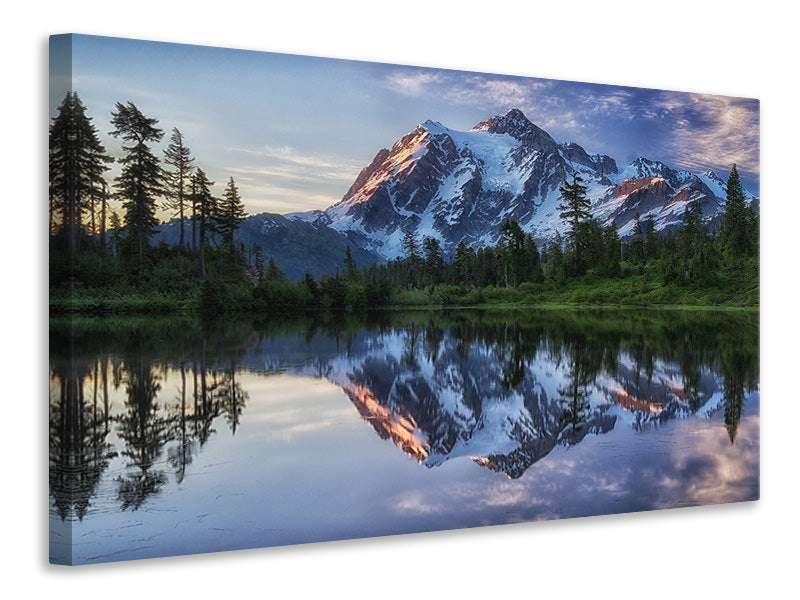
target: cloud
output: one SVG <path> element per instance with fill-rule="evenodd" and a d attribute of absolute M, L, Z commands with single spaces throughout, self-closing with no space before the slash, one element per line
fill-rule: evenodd
<path fill-rule="evenodd" d="M 237 166 L 224 166 L 221 171 L 232 174 L 240 184 L 240 188 L 250 210 L 256 212 L 268 211 L 281 213 L 317 209 L 324 209 L 338 201 L 355 179 L 363 165 L 350 160 L 337 159 L 322 155 L 302 152 L 290 146 L 267 146 L 256 149 L 242 148 L 228 148 L 227 151 L 247 157 L 245 161 L 238 159 L 230 161 Z"/>
<path fill-rule="evenodd" d="M 428 71 L 405 70 L 391 72 L 386 78 L 386 86 L 394 91 L 406 96 L 417 97 L 423 96 L 427 93 L 428 85 L 432 83 L 440 83 L 443 79 L 443 74 L 436 73 Z"/>
<path fill-rule="evenodd" d="M 627 119 L 632 119 L 635 115 L 634 107 L 632 105 L 633 94 L 625 90 L 618 89 L 604 94 L 585 94 L 579 97 L 578 104 L 583 110 L 581 111 L 586 115 L 596 116 L 599 115 L 608 116 L 612 115 Z"/>
<path fill-rule="evenodd" d="M 457 103 L 479 106 L 490 106 L 515 107 L 530 104 L 532 100 L 532 93 L 541 87 L 537 82 L 526 82 L 504 79 L 492 79 L 481 76 L 474 76 L 469 78 L 461 84 L 453 85 L 444 93 L 444 97 L 449 101 Z"/>
<path fill-rule="evenodd" d="M 533 104 L 535 97 L 535 93 L 550 86 L 552 82 L 526 78 L 447 72 L 438 72 L 402 69 L 391 72 L 386 76 L 384 84 L 388 89 L 406 96 L 415 97 L 437 97 L 454 104 L 484 107 L 514 107 Z"/>
<path fill-rule="evenodd" d="M 249 213 L 254 214 L 265 212 L 282 214 L 293 212 L 312 210 L 323 210 L 341 199 L 342 194 L 327 194 L 312 185 L 275 185 L 267 179 L 249 178 L 239 185 L 242 197 L 246 200 Z"/>
<path fill-rule="evenodd" d="M 759 137 L 760 121 L 759 104 L 757 100 L 700 94 L 679 94 L 664 92 L 662 98 L 653 104 L 661 113 L 661 117 L 671 129 L 672 133 L 665 143 L 668 150 L 675 155 L 675 165 L 692 170 L 702 170 L 709 167 L 726 170 L 735 162 L 742 171 L 758 176 L 760 169 L 759 157 L 760 151 Z"/>
<path fill-rule="evenodd" d="M 286 145 L 278 147 L 266 145 L 258 149 L 232 148 L 230 150 L 268 159 L 264 164 L 273 165 L 271 173 L 269 167 L 252 170 L 254 172 L 262 171 L 262 174 L 274 174 L 276 170 L 288 175 L 293 173 L 301 177 L 320 180 L 341 180 L 351 182 L 356 177 L 362 166 L 352 161 L 339 160 L 328 157 L 300 152 L 294 148 Z"/>

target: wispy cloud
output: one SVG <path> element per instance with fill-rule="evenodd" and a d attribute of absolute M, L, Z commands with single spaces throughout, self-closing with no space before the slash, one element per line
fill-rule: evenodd
<path fill-rule="evenodd" d="M 256 214 L 262 212 L 268 212 L 281 214 L 289 212 L 304 211 L 317 209 L 322 210 L 340 200 L 343 194 L 331 191 L 312 182 L 298 180 L 297 178 L 287 178 L 278 182 L 278 177 L 265 174 L 258 170 L 249 170 L 245 168 L 230 169 L 238 184 L 242 197 L 246 201 L 249 213 Z"/>
<path fill-rule="evenodd" d="M 699 94 L 683 95 L 678 99 L 674 93 L 665 92 L 660 100 L 654 104 L 654 110 L 662 110 L 662 117 L 670 127 L 671 133 L 665 143 L 668 150 L 674 154 L 676 165 L 695 170 L 711 167 L 726 170 L 735 162 L 744 171 L 759 176 L 759 137 L 760 119 L 759 104 L 756 100 Z"/>
<path fill-rule="evenodd" d="M 229 165 L 220 170 L 231 175 L 239 182 L 243 197 L 252 211 L 289 212 L 326 208 L 339 200 L 358 174 L 363 165 L 351 160 L 304 152 L 289 146 L 274 146 L 266 145 L 255 149 L 238 147 L 225 149 L 233 156 Z"/>
<path fill-rule="evenodd" d="M 636 115 L 632 103 L 633 95 L 630 91 L 618 89 L 604 93 L 593 93 L 581 95 L 578 100 L 578 105 L 584 114 L 593 116 L 602 115 L 607 116 L 611 115 L 626 119 L 632 119 Z"/>
<path fill-rule="evenodd" d="M 252 172 L 269 175 L 295 176 L 300 179 L 328 181 L 332 180 L 345 181 L 352 181 L 363 166 L 353 161 L 340 159 L 308 153 L 303 153 L 292 147 L 284 145 L 279 147 L 266 145 L 256 149 L 240 148 L 230 148 L 229 150 L 264 159 L 263 164 L 255 169 L 248 169 Z"/>
<path fill-rule="evenodd" d="M 412 97 L 437 97 L 454 104 L 484 107 L 509 107 L 529 105 L 533 102 L 535 92 L 551 86 L 549 81 L 507 77 L 400 69 L 389 73 L 384 80 L 385 87 L 397 93 Z"/>
<path fill-rule="evenodd" d="M 387 74 L 385 82 L 386 86 L 394 91 L 406 96 L 417 97 L 425 95 L 429 90 L 429 84 L 441 83 L 445 79 L 444 75 L 430 71 L 408 70 L 398 70 Z"/>

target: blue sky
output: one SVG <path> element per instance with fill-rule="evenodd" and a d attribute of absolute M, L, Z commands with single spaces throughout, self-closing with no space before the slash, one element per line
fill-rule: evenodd
<path fill-rule="evenodd" d="M 575 141 L 588 151 L 609 154 L 622 166 L 639 155 L 697 172 L 712 168 L 725 179 L 736 161 L 746 187 L 759 194 L 759 105 L 757 100 L 710 95 L 476 73 L 89 36 L 74 35 L 71 77 L 110 154 L 119 156 L 121 142 L 108 136 L 110 114 L 116 101 L 135 103 L 145 115 L 157 118 L 166 134 L 162 146 L 166 147 L 171 128 L 179 127 L 199 164 L 215 182 L 218 194 L 231 175 L 237 181 L 249 213 L 324 209 L 341 198 L 361 170 L 380 148 L 388 147 L 419 123 L 430 118 L 456 130 L 467 130 L 479 122 L 515 107 L 559 141 Z M 51 117 L 62 97 L 56 91 L 50 99 Z"/>

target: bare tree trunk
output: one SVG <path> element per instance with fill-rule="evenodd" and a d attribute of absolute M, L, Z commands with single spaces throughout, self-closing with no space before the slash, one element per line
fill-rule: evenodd
<path fill-rule="evenodd" d="M 203 281 L 206 277 L 205 262 L 205 252 L 204 254 L 205 241 L 204 237 L 205 231 L 204 223 L 201 221 L 199 229 L 200 229 L 200 236 L 199 234 L 200 242 L 199 256 L 200 258 L 200 276 Z"/>
<path fill-rule="evenodd" d="M 104 252 L 106 249 L 106 235 L 107 213 L 107 200 L 108 200 L 105 180 L 102 183 L 101 210 L 100 219 L 100 249 Z"/>
<path fill-rule="evenodd" d="M 184 175 L 181 171 L 179 175 L 178 200 L 179 204 L 180 231 L 179 246 L 181 253 L 183 252 L 184 246 L 184 202 L 185 202 L 183 190 L 183 181 Z"/>
<path fill-rule="evenodd" d="M 96 194 L 93 190 L 90 196 L 90 225 L 91 229 L 90 233 L 90 237 L 93 245 L 96 247 L 95 232 L 96 234 L 95 203 Z"/>

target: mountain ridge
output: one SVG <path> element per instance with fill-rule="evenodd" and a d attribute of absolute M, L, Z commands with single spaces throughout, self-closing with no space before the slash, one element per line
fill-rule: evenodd
<path fill-rule="evenodd" d="M 358 175 L 340 200 L 325 209 L 274 215 L 267 212 L 251 216 L 243 223 L 241 236 L 246 245 L 258 243 L 291 278 L 301 278 L 307 269 L 315 276 L 336 273 L 348 245 L 361 266 L 401 257 L 405 233 L 414 232 L 420 241 L 429 236 L 439 240 L 445 258 L 453 255 L 460 241 L 479 248 L 498 243 L 502 221 L 512 218 L 541 245 L 566 232 L 567 226 L 559 216 L 560 186 L 575 174 L 583 178 L 592 216 L 604 226 L 614 222 L 622 239 L 632 235 L 637 214 L 641 220 L 653 217 L 657 231 L 677 228 L 689 203 L 698 202 L 704 219 L 712 228 L 718 225 L 725 201 L 725 181 L 710 169 L 698 174 L 641 156 L 621 167 L 612 156 L 589 152 L 576 142 L 557 142 L 548 132 L 531 122 L 520 109 L 513 109 L 480 122 L 466 132 L 452 129 L 435 120 L 423 121 L 388 148 L 381 148 Z M 171 239 L 169 231 L 174 225 L 162 224 L 159 239 Z M 758 211 L 758 201 L 753 194 L 745 190 L 748 202 Z"/>
<path fill-rule="evenodd" d="M 558 142 L 516 108 L 485 120 L 466 132 L 451 129 L 437 121 L 425 120 L 388 149 L 382 148 L 358 176 L 341 200 L 317 216 L 320 222 L 340 232 L 358 233 L 366 242 L 365 248 L 387 260 L 401 256 L 403 236 L 409 231 L 439 239 L 446 255 L 451 255 L 459 241 L 480 247 L 497 243 L 501 221 L 512 217 L 541 244 L 567 229 L 559 217 L 560 185 L 573 174 L 581 176 L 588 188 L 592 215 L 604 226 L 614 221 L 622 238 L 631 235 L 637 212 L 642 220 L 652 215 L 658 231 L 678 226 L 688 203 L 698 201 L 705 220 L 712 222 L 724 206 L 725 182 L 712 170 L 697 174 L 640 156 L 620 169 L 615 159 L 605 154 L 591 153 L 575 142 Z M 747 202 L 752 202 L 755 196 L 747 191 Z"/>

